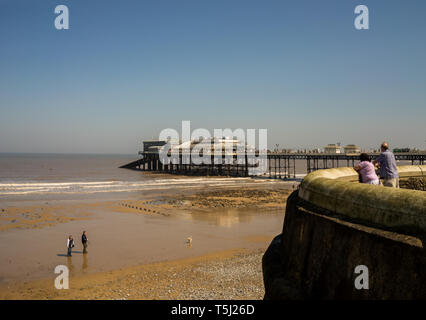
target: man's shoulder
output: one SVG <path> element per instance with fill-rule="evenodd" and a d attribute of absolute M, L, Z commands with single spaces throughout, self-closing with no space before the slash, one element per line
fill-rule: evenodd
<path fill-rule="evenodd" d="M 386 156 L 390 158 L 395 158 L 395 157 L 394 153 L 389 150 L 388 149 Z"/>

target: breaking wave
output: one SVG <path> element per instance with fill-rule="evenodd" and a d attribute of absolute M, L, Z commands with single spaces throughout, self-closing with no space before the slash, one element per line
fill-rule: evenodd
<path fill-rule="evenodd" d="M 0 195 L 14 195 L 37 194 L 68 194 L 89 193 L 112 192 L 127 192 L 149 190 L 158 190 L 178 187 L 193 188 L 207 186 L 219 186 L 247 184 L 252 184 L 260 182 L 249 178 L 204 178 L 172 179 L 156 179 L 140 181 L 99 181 L 63 182 L 42 182 L 8 183 L 0 183 Z"/>

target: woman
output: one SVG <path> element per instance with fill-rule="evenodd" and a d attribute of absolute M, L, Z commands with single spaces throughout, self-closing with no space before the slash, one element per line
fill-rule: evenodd
<path fill-rule="evenodd" d="M 72 249 L 74 246 L 74 241 L 72 236 L 71 234 L 67 240 L 67 247 L 68 251 L 67 256 L 72 256 L 71 253 L 72 253 Z"/>
<path fill-rule="evenodd" d="M 360 163 L 353 168 L 360 174 L 361 182 L 363 183 L 375 185 L 379 185 L 379 179 L 375 171 L 375 167 L 374 166 L 371 162 L 369 155 L 363 152 L 360 156 Z"/>

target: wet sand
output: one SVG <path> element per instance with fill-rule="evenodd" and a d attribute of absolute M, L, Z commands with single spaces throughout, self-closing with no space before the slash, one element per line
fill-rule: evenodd
<path fill-rule="evenodd" d="M 281 231 L 286 198 L 291 189 L 292 184 L 274 183 L 260 187 L 218 187 L 211 190 L 184 190 L 127 198 L 117 195 L 110 200 L 58 200 L 46 202 L 31 201 L 20 207 L 18 202 L 0 203 L 8 219 L 15 217 L 14 227 L 3 228 L 0 232 L 0 296 L 4 299 L 26 298 L 33 299 L 56 298 L 129 298 L 111 293 L 108 287 L 114 285 L 124 289 L 119 279 L 125 275 L 137 276 L 132 268 L 147 268 L 147 277 L 151 272 L 156 273 L 176 263 L 185 270 L 194 270 L 195 266 L 209 268 L 224 262 L 236 265 L 263 253 L 271 239 Z M 71 273 L 71 281 L 78 290 L 86 287 L 78 281 L 100 284 L 104 289 L 85 290 L 85 295 L 75 294 L 70 291 L 60 296 L 56 289 L 52 292 L 55 267 L 60 264 L 67 265 Z M 178 291 L 163 292 L 163 283 L 169 278 L 160 276 L 156 278 L 152 275 L 152 283 L 146 287 L 156 291 L 146 293 L 142 286 L 139 291 L 133 293 L 134 298 L 142 299 L 183 297 L 192 298 L 189 290 Z M 66 236 L 72 233 L 77 242 L 71 258 L 66 257 Z M 87 230 L 89 241 L 89 253 L 83 256 L 80 238 L 82 230 Z M 252 265 L 256 279 L 261 280 L 260 261 Z M 248 296 L 260 298 L 261 281 L 257 281 L 257 288 Z M 186 242 L 188 236 L 193 239 L 191 247 Z M 37 289 L 42 283 L 46 283 L 46 287 Z M 219 289 L 213 296 L 220 297 Z M 192 282 L 184 277 L 180 281 Z M 201 297 L 198 293 L 192 297 Z"/>
<path fill-rule="evenodd" d="M 100 273 L 71 276 L 68 290 L 58 290 L 53 287 L 53 279 L 47 279 L 11 285 L 2 287 L 0 291 L 0 299 L 57 299 L 72 300 L 101 299 L 105 300 L 178 299 L 263 299 L 264 293 L 261 265 L 262 256 L 266 248 L 255 250 L 230 250 L 218 252 L 196 257 L 130 267 Z"/>
<path fill-rule="evenodd" d="M 85 203 L 87 204 L 73 203 L 51 205 L 47 202 L 36 205 L 22 206 L 9 206 L 5 208 L 0 208 L 0 231 L 3 231 L 11 229 L 25 229 L 42 228 L 57 225 L 55 224 L 68 222 L 76 220 L 88 220 L 92 214 L 91 211 L 98 205 L 95 203 Z"/>

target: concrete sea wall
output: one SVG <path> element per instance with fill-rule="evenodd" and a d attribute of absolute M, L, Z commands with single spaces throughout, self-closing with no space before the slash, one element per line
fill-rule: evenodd
<path fill-rule="evenodd" d="M 265 299 L 426 299 L 426 256 L 422 241 L 426 232 L 426 193 L 422 191 L 395 189 L 384 187 L 359 184 L 356 172 L 350 168 L 339 168 L 313 172 L 303 180 L 299 189 L 288 198 L 282 234 L 276 237 L 267 250 L 262 260 L 265 289 Z M 426 166 L 405 166 L 398 168 L 401 177 L 423 177 L 426 173 Z M 355 280 L 359 275 L 354 269 L 361 265 L 368 267 L 368 289 L 356 289 Z"/>

